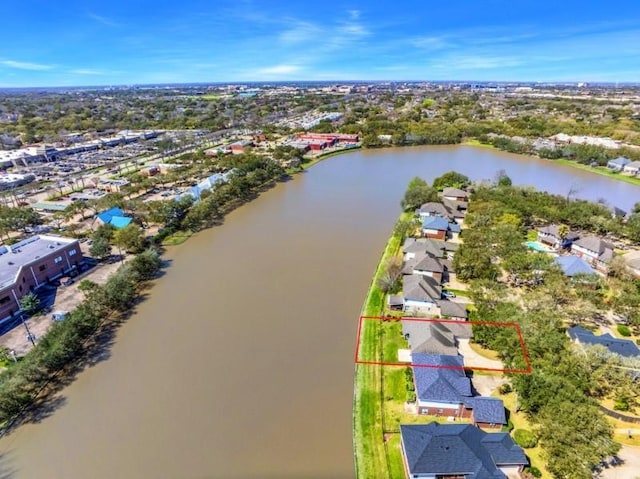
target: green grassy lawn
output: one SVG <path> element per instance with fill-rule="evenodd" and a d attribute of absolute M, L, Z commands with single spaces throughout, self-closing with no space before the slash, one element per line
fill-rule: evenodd
<path fill-rule="evenodd" d="M 601 175 L 610 177 L 614 179 L 635 185 L 640 185 L 640 178 L 627 176 L 620 173 L 614 172 L 605 167 L 593 167 L 579 163 L 578 162 L 566 159 L 560 159 L 556 160 L 551 160 L 559 163 L 595 173 Z"/>
<path fill-rule="evenodd" d="M 388 458 L 384 441 L 382 410 L 383 398 L 382 383 L 383 367 L 375 365 L 360 365 L 356 365 L 354 391 L 353 426 L 356 474 L 358 478 L 388 478 L 390 474 Z M 387 244 L 373 279 L 362 310 L 362 316 L 378 316 L 383 313 L 385 296 L 377 286 L 377 279 L 382 273 L 382 266 L 386 259 L 397 254 L 401 245 L 401 240 L 397 237 L 391 237 Z M 359 355 L 361 359 L 381 361 L 383 355 L 383 348 L 380 340 L 383 326 L 382 321 L 363 321 L 360 334 Z"/>
<path fill-rule="evenodd" d="M 178 245 L 183 243 L 192 236 L 193 232 L 189 231 L 179 231 L 168 236 L 162 241 L 162 245 L 167 246 L 173 246 Z"/>
<path fill-rule="evenodd" d="M 497 392 L 493 395 L 502 399 L 506 408 L 508 409 L 510 413 L 509 417 L 514 426 L 514 429 L 526 429 L 532 431 L 533 429 L 529 421 L 524 412 L 515 412 L 515 394 L 513 393 L 502 395 Z M 549 479 L 552 477 L 546 468 L 546 462 L 544 459 L 544 451 L 539 444 L 535 448 L 523 449 L 530 461 L 531 465 L 539 469 L 542 474 L 542 479 Z"/>
<path fill-rule="evenodd" d="M 469 293 L 468 292 L 468 291 L 460 289 L 452 288 L 444 286 L 443 289 L 447 291 L 452 292 L 458 296 L 463 296 L 467 297 Z"/>
<path fill-rule="evenodd" d="M 472 342 L 468 342 L 471 349 L 481 356 L 494 360 L 500 360 L 498 353 L 492 350 L 484 348 L 479 344 Z"/>
<path fill-rule="evenodd" d="M 486 148 L 491 149 L 497 149 L 496 147 L 490 144 L 483 143 L 480 141 L 476 139 L 468 139 L 462 143 L 462 145 L 478 147 Z"/>

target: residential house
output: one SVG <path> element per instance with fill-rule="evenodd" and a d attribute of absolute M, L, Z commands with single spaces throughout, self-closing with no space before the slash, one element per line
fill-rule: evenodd
<path fill-rule="evenodd" d="M 440 309 L 440 316 L 448 319 L 464 321 L 468 320 L 468 311 L 464 304 L 451 301 L 445 299 L 438 302 Z"/>
<path fill-rule="evenodd" d="M 251 140 L 240 140 L 231 144 L 230 143 L 229 148 L 232 154 L 240 154 L 244 153 L 246 148 L 251 148 L 255 145 L 254 144 Z"/>
<path fill-rule="evenodd" d="M 118 229 L 121 229 L 127 226 L 132 222 L 132 218 L 126 215 L 123 210 L 117 207 L 115 207 L 97 214 L 95 220 L 100 224 L 109 224 L 113 226 Z"/>
<path fill-rule="evenodd" d="M 619 339 L 614 337 L 608 333 L 599 336 L 595 336 L 593 332 L 579 326 L 574 326 L 567 329 L 568 336 L 576 343 L 582 345 L 593 346 L 598 345 L 607 348 L 611 353 L 626 357 L 640 357 L 640 350 L 634 341 L 625 339 Z"/>
<path fill-rule="evenodd" d="M 633 175 L 638 175 L 640 172 L 640 161 L 633 161 L 624 166 L 623 171 L 626 173 Z"/>
<path fill-rule="evenodd" d="M 461 230 L 460 225 L 456 223 L 451 223 L 448 219 L 436 216 L 425 217 L 422 227 L 422 233 L 427 238 L 442 240 L 449 238 L 456 238 L 459 234 Z"/>
<path fill-rule="evenodd" d="M 406 478 L 451 479 L 505 479 L 509 477 L 517 477 L 524 467 L 529 464 L 523 449 L 516 445 L 508 433 L 497 432 L 489 433 L 469 424 L 440 424 L 433 422 L 428 424 L 400 425 L 401 448 Z"/>
<path fill-rule="evenodd" d="M 443 258 L 447 256 L 446 251 L 447 247 L 453 248 L 458 246 L 452 243 L 447 243 L 443 241 L 435 240 L 428 238 L 407 238 L 403 246 L 404 260 L 406 261 L 425 254 L 438 258 Z"/>
<path fill-rule="evenodd" d="M 621 171 L 625 168 L 624 167 L 631 163 L 631 160 L 625 157 L 620 156 L 607 162 L 607 168 L 608 168 L 615 171 Z"/>
<path fill-rule="evenodd" d="M 414 275 L 403 276 L 403 287 L 404 311 L 409 312 L 437 315 L 439 311 L 438 306 L 438 302 L 442 296 L 442 289 L 438 281 L 428 276 Z"/>
<path fill-rule="evenodd" d="M 469 195 L 466 191 L 456 188 L 448 187 L 443 189 L 442 196 L 444 199 L 459 202 L 468 202 Z"/>
<path fill-rule="evenodd" d="M 582 274 L 591 275 L 596 274 L 596 271 L 581 257 L 573 255 L 567 255 L 565 256 L 559 256 L 554 258 L 554 262 L 559 266 L 566 276 L 571 277 Z"/>
<path fill-rule="evenodd" d="M 412 267 L 412 274 L 426 276 L 430 277 L 436 280 L 439 284 L 442 283 L 445 272 L 445 267 L 439 259 L 426 255 Z"/>
<path fill-rule="evenodd" d="M 614 248 L 613 244 L 596 236 L 591 235 L 580 238 L 571 245 L 571 253 L 583 258 L 597 270 L 605 273 L 608 271 L 608 267 L 613 257 L 613 252 Z"/>
<path fill-rule="evenodd" d="M 473 396 L 470 379 L 465 374 L 463 359 L 460 355 L 445 355 L 417 353 L 411 355 L 418 413 L 440 416 L 469 419 L 475 424 L 491 428 L 498 428 L 507 423 L 504 406 L 501 400 L 493 398 Z"/>
<path fill-rule="evenodd" d="M 456 339 L 452 332 L 448 329 L 442 323 L 430 321 L 413 320 L 402 320 L 402 332 L 409 345 L 410 350 L 412 354 L 424 353 L 451 356 L 456 356 L 458 352 L 456 344 Z"/>
<path fill-rule="evenodd" d="M 461 225 L 464 223 L 464 219 L 467 213 L 468 203 L 464 201 L 456 201 L 443 198 L 443 203 L 449 212 L 453 220 L 457 223 Z"/>
<path fill-rule="evenodd" d="M 84 262 L 78 240 L 48 235 L 37 235 L 11 245 L 0 246 L 0 321 L 7 319 L 20 311 L 20 299 L 29 292 L 37 290 L 50 281 L 65 275 L 75 270 Z"/>
<path fill-rule="evenodd" d="M 450 219 L 454 219 L 451 213 L 447 207 L 443 203 L 437 202 L 430 202 L 422 205 L 416 212 L 420 217 L 423 221 L 427 217 L 431 217 L 433 216 Z"/>
<path fill-rule="evenodd" d="M 555 249 L 562 249 L 569 248 L 573 242 L 579 238 L 579 235 L 575 232 L 568 230 L 565 236 L 562 235 L 560 225 L 550 225 L 538 229 L 538 241 Z"/>

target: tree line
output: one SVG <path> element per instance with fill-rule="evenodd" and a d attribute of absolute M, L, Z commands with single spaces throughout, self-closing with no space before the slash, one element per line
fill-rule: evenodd
<path fill-rule="evenodd" d="M 138 293 L 145 283 L 155 277 L 163 265 L 157 250 L 147 249 L 122 266 L 102 286 L 86 280 L 79 285 L 85 296 L 84 300 L 62 321 L 54 323 L 49 330 L 28 353 L 13 364 L 0 376 L 0 423 L 6 423 L 21 413 L 36 400 L 45 398 L 55 385 L 63 380 L 66 372 L 70 372 L 86 355 L 93 345 L 92 341 L 100 330 L 110 321 L 128 313 L 138 297 Z"/>

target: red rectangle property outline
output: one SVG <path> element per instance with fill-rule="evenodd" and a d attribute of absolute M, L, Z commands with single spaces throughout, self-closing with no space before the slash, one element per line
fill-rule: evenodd
<path fill-rule="evenodd" d="M 360 360 L 359 356 L 362 327 L 364 320 L 391 321 L 407 321 L 423 322 L 452 323 L 461 324 L 461 320 L 452 320 L 433 318 L 399 317 L 365 316 L 360 316 L 357 334 L 355 355 L 354 359 L 356 364 L 404 367 L 420 367 L 431 368 L 456 369 L 470 371 L 480 371 L 519 374 L 532 374 L 532 369 L 530 360 L 519 324 L 512 322 L 508 323 L 477 321 L 464 321 L 463 324 L 502 327 L 512 327 L 516 330 L 527 369 L 503 369 L 467 366 L 460 367 L 444 365 L 430 365 L 396 362 L 370 361 Z"/>

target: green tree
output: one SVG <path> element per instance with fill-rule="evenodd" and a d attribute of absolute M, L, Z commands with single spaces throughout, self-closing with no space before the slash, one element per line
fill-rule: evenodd
<path fill-rule="evenodd" d="M 94 239 L 92 244 L 89 249 L 91 256 L 101 261 L 105 260 L 105 259 L 111 255 L 111 250 L 112 248 L 109 242 L 109 240 L 101 236 Z"/>
<path fill-rule="evenodd" d="M 139 253 L 145 248 L 145 238 L 141 228 L 137 224 L 131 223 L 125 227 L 118 230 L 114 233 L 113 240 L 114 244 L 124 249 L 128 253 Z"/>
<path fill-rule="evenodd" d="M 454 171 L 450 171 L 435 179 L 433 183 L 433 188 L 441 192 L 444 188 L 448 187 L 463 188 L 469 185 L 470 181 L 468 177 L 460 173 Z"/>
<path fill-rule="evenodd" d="M 129 263 L 131 269 L 138 280 L 149 280 L 155 278 L 161 269 L 162 267 L 162 260 L 155 249 L 147 249 L 133 258 Z"/>
<path fill-rule="evenodd" d="M 19 302 L 21 310 L 28 315 L 30 315 L 37 311 L 40 307 L 40 301 L 38 297 L 35 293 L 31 292 L 22 297 Z"/>
<path fill-rule="evenodd" d="M 512 182 L 511 178 L 507 175 L 505 170 L 501 169 L 496 173 L 495 182 L 496 186 L 500 187 L 507 186 L 512 186 Z"/>
<path fill-rule="evenodd" d="M 422 204 L 433 201 L 438 201 L 437 192 L 427 184 L 427 182 L 418 177 L 414 177 L 409 183 L 403 199 L 400 203 L 404 211 L 412 211 L 420 207 Z"/>

